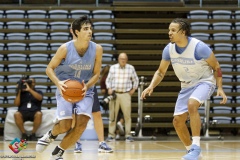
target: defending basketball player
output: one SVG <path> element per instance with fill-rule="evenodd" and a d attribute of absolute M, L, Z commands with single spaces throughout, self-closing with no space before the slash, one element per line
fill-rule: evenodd
<path fill-rule="evenodd" d="M 176 75 L 181 82 L 181 87 L 175 107 L 173 124 L 178 136 L 189 152 L 181 158 L 184 160 L 197 160 L 201 158 L 200 137 L 201 123 L 200 116 L 198 112 L 198 109 L 202 103 L 210 97 L 214 91 L 217 84 L 217 96 L 222 96 L 223 100 L 219 103 L 226 104 L 227 98 L 222 88 L 222 75 L 220 66 L 211 49 L 203 42 L 194 38 L 190 37 L 190 25 L 186 20 L 177 18 L 173 20 L 169 26 L 169 37 L 171 42 L 164 48 L 159 68 L 154 75 L 150 85 L 142 92 L 141 98 L 145 99 L 146 95 L 151 95 L 154 89 L 162 80 L 171 62 Z M 186 125 L 186 120 L 190 117 L 190 124 L 192 136 L 192 142 L 190 138 L 190 134 Z"/>
<path fill-rule="evenodd" d="M 57 87 L 56 95 L 57 105 L 57 117 L 58 121 L 51 130 L 47 133 L 37 142 L 36 149 L 37 152 L 43 152 L 46 148 L 59 134 L 66 133 L 60 144 L 56 147 L 52 153 L 50 160 L 63 160 L 62 156 L 65 150 L 69 148 L 72 145 L 79 139 L 86 127 L 91 115 L 93 102 L 93 88 L 94 84 L 98 81 L 100 75 L 100 71 L 102 63 L 102 54 L 103 50 L 101 46 L 91 41 L 92 35 L 92 25 L 91 20 L 86 16 L 77 19 L 73 22 L 72 27 L 73 32 L 77 39 L 68 42 L 60 46 L 55 55 L 47 66 L 46 73 L 52 81 Z M 73 79 L 83 83 L 84 86 L 83 91 L 84 98 L 80 101 L 76 103 L 71 103 L 65 100 L 62 96 L 62 92 L 64 92 L 67 85 L 63 84 L 69 79 Z M 73 106 L 76 106 L 76 118 L 75 127 L 71 130 L 72 118 L 72 110 Z"/>

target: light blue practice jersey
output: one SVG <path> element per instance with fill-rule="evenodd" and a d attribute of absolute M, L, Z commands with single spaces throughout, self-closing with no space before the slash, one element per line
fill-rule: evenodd
<path fill-rule="evenodd" d="M 184 88 L 193 86 L 200 82 L 206 82 L 214 84 L 216 83 L 216 81 L 214 77 L 212 69 L 204 59 L 203 57 L 199 57 L 202 59 L 196 59 L 196 55 L 194 54 L 196 50 L 196 46 L 202 41 L 200 41 L 192 37 L 187 46 L 181 54 L 178 53 L 176 48 L 176 44 L 174 43 L 169 43 L 168 46 L 168 53 L 175 73 L 178 78 L 181 82 L 181 87 Z M 207 57 L 205 53 L 200 55 L 205 55 L 207 59 Z"/>
<path fill-rule="evenodd" d="M 61 62 L 59 66 L 55 69 L 56 76 L 62 81 L 63 80 L 72 79 L 77 80 L 81 83 L 83 79 L 85 83 L 87 83 L 93 75 L 93 71 L 95 62 L 96 54 L 96 43 L 95 43 L 91 41 L 89 42 L 89 46 L 87 50 L 83 56 L 81 57 L 76 50 L 75 45 L 74 47 L 74 42 L 73 40 L 66 43 L 67 48 L 67 52 L 66 59 Z"/>

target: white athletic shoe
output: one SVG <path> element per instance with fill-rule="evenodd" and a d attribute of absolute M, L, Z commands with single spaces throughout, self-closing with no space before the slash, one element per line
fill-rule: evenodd
<path fill-rule="evenodd" d="M 63 158 L 56 155 L 51 155 L 50 159 L 48 160 L 63 160 Z"/>
<path fill-rule="evenodd" d="M 39 139 L 36 145 L 36 150 L 38 153 L 42 153 L 47 147 L 50 143 L 54 141 L 54 139 L 51 139 L 49 135 L 49 134 L 51 130 L 47 132 L 43 137 Z M 59 160 L 61 160 L 60 158 Z"/>

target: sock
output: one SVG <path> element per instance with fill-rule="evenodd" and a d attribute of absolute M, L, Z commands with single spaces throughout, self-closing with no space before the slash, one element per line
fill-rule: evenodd
<path fill-rule="evenodd" d="M 105 142 L 103 141 L 98 143 L 100 144 L 98 145 L 101 145 L 101 143 Z"/>
<path fill-rule="evenodd" d="M 194 144 L 200 147 L 200 137 L 198 136 L 194 136 L 193 138 L 192 136 L 192 141 L 193 139 L 192 144 Z"/>
<path fill-rule="evenodd" d="M 188 152 L 191 148 L 191 144 L 190 146 L 185 146 Z"/>
<path fill-rule="evenodd" d="M 80 139 L 78 139 L 77 142 L 80 143 Z"/>
<path fill-rule="evenodd" d="M 61 146 L 56 146 L 56 147 L 52 153 L 52 155 L 58 155 L 56 156 L 61 157 L 63 155 L 64 151 L 65 150 L 60 147 Z"/>
<path fill-rule="evenodd" d="M 52 134 L 51 129 L 49 132 L 49 137 L 52 139 L 56 139 L 58 135 L 54 136 Z"/>

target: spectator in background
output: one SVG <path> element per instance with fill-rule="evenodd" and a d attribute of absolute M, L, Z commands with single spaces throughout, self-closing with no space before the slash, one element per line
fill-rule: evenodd
<path fill-rule="evenodd" d="M 35 134 L 40 125 L 42 121 L 42 117 L 41 106 L 43 97 L 43 93 L 39 90 L 35 90 L 35 79 L 31 78 L 31 79 L 22 78 L 18 83 L 17 88 L 16 99 L 14 100 L 14 104 L 18 107 L 18 111 L 14 114 L 15 122 L 18 127 L 22 133 L 22 139 L 37 141 L 37 138 Z M 33 121 L 33 128 L 32 133 L 28 139 L 26 132 L 24 128 L 24 122 L 26 121 Z"/>
<path fill-rule="evenodd" d="M 108 91 L 106 86 L 106 82 L 105 84 L 109 71 L 110 67 L 109 65 L 106 65 L 102 70 L 100 74 L 101 75 L 100 84 L 101 89 L 101 93 L 104 94 L 104 98 L 103 98 L 104 100 L 107 96 L 108 98 Z M 124 131 L 125 132 L 123 127 L 124 123 L 123 112 L 122 114 L 121 108 L 119 111 L 117 120 L 118 120 L 117 124 L 116 135 L 116 139 L 120 139 L 120 135 L 124 135 Z M 102 107 L 103 107 L 105 111 L 108 110 L 109 110 L 109 104 L 107 103 L 102 103 Z"/>
<path fill-rule="evenodd" d="M 106 80 L 106 85 L 108 90 L 108 94 L 111 95 L 115 96 L 115 99 L 112 99 L 109 103 L 109 120 L 110 118 L 109 127 L 109 132 L 108 136 L 107 141 L 113 141 L 115 137 L 115 135 L 117 116 L 120 108 L 121 108 L 124 116 L 125 124 L 125 135 L 126 141 L 131 142 L 135 141 L 132 138 L 130 133 L 131 129 L 131 97 L 135 91 L 138 87 L 139 80 L 134 67 L 132 65 L 128 64 L 127 65 L 128 57 L 126 53 L 120 53 L 118 59 L 118 63 L 114 65 L 111 66 L 110 69 L 108 76 Z"/>

